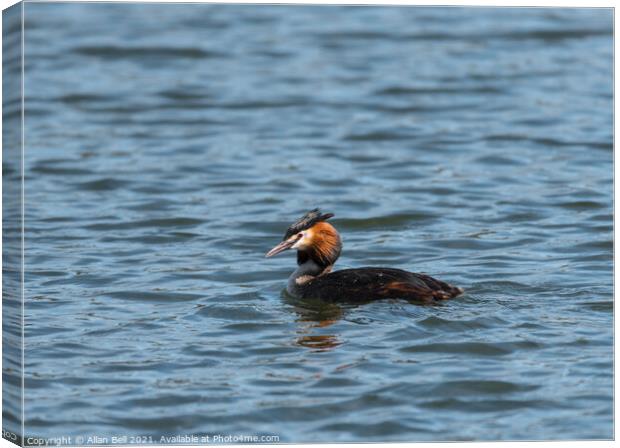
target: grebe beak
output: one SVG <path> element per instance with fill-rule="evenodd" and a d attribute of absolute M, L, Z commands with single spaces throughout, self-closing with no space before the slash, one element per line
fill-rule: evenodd
<path fill-rule="evenodd" d="M 291 248 L 296 242 L 297 241 L 293 239 L 291 240 L 287 240 L 283 241 L 276 246 L 268 252 L 265 256 L 266 257 L 271 257 L 276 255 L 286 250 Z"/>

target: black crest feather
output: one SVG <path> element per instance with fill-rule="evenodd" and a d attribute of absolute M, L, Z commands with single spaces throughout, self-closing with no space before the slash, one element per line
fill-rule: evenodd
<path fill-rule="evenodd" d="M 319 208 L 315 208 L 307 213 L 295 222 L 289 226 L 284 236 L 284 240 L 288 239 L 288 238 L 294 234 L 307 229 L 319 222 L 325 221 L 334 216 L 334 214 L 330 213 L 322 214 Z"/>

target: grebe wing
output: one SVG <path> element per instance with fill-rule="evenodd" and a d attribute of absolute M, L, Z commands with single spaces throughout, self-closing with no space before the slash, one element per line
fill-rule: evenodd
<path fill-rule="evenodd" d="M 364 268 L 339 270 L 316 278 L 308 282 L 303 289 L 303 296 L 307 298 L 314 298 L 332 301 L 368 301 L 377 299 L 394 298 L 422 301 L 444 300 L 452 298 L 462 293 L 461 289 L 427 275 L 410 272 L 398 269 L 368 267 Z"/>

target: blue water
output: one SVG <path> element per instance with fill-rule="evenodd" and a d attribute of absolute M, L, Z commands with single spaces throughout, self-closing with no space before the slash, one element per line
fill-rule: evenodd
<path fill-rule="evenodd" d="M 609 439 L 613 437 L 612 147 L 612 9 L 356 7 L 27 3 L 25 33 L 25 419 L 27 437 L 144 435 L 154 437 L 194 434 L 277 435 L 280 442 Z M 302 213 L 317 206 L 336 214 L 333 222 L 343 236 L 344 252 L 336 267 L 387 266 L 427 273 L 466 289 L 464 296 L 439 306 L 420 306 L 395 299 L 354 307 L 295 301 L 282 291 L 295 264 L 294 254 L 266 260 L 263 256 Z M 5 426 L 18 425 L 19 411 L 5 410 Z M 4 174 L 17 183 L 19 169 Z M 5 376 L 19 384 L 14 370 Z"/>

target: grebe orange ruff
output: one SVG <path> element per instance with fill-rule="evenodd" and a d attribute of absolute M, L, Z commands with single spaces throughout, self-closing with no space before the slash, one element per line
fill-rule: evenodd
<path fill-rule="evenodd" d="M 332 272 L 333 266 L 341 253 L 342 245 L 340 237 L 336 229 L 326 221 L 335 215 L 330 213 L 322 214 L 318 208 L 307 213 L 287 229 L 282 242 L 267 253 L 265 257 L 271 257 L 289 249 L 296 249 L 298 267 L 289 278 L 287 292 L 297 298 L 313 298 L 327 301 L 360 302 L 389 298 L 428 302 L 453 298 L 462 293 L 462 289 L 433 278 L 427 275 L 389 268 L 368 267 L 341 270 Z"/>

